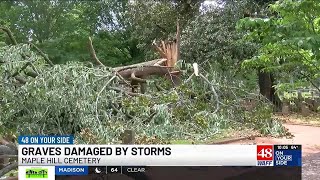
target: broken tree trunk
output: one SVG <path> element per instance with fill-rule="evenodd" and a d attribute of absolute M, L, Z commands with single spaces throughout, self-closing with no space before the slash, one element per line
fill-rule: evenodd
<path fill-rule="evenodd" d="M 166 59 L 165 66 L 170 67 L 175 67 L 176 64 L 180 57 L 180 29 L 178 21 L 177 23 L 176 38 L 172 41 L 160 41 L 162 42 L 158 45 L 156 45 L 155 41 L 153 44 L 155 48 L 162 58 Z M 171 69 L 170 73 L 165 75 L 166 78 L 173 83 L 174 86 L 176 86 L 180 84 L 180 71 L 173 69 Z"/>
<path fill-rule="evenodd" d="M 160 66 L 163 64 L 157 64 L 160 62 L 164 62 L 162 61 L 166 59 L 158 59 L 154 60 L 141 63 L 125 66 L 113 68 L 113 70 L 119 73 L 122 77 L 126 78 L 130 78 L 132 73 L 134 73 L 136 77 L 154 75 L 165 75 L 165 74 L 170 72 L 170 69 L 174 68 L 172 67 L 164 66 Z"/>
<path fill-rule="evenodd" d="M 180 32 L 179 25 L 177 22 L 177 29 L 176 38 L 172 41 L 162 41 L 157 45 L 154 41 L 153 45 L 157 51 L 160 55 L 161 59 L 157 59 L 149 61 L 131 65 L 113 68 L 111 69 L 123 78 L 131 81 L 132 90 L 134 91 L 135 87 L 134 86 L 140 85 L 140 89 L 143 94 L 146 87 L 146 81 L 145 79 L 152 75 L 164 76 L 176 86 L 180 84 L 180 71 L 174 69 L 175 65 L 179 58 L 180 54 L 179 49 L 180 51 Z M 98 58 L 93 47 L 92 41 L 89 36 L 89 48 L 91 56 L 97 65 L 104 66 L 102 62 Z"/>

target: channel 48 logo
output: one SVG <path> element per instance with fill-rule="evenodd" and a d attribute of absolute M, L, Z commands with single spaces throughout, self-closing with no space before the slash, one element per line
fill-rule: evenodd
<path fill-rule="evenodd" d="M 257 145 L 257 166 L 273 166 L 273 164 L 274 156 L 273 158 L 274 152 L 273 145 Z"/>

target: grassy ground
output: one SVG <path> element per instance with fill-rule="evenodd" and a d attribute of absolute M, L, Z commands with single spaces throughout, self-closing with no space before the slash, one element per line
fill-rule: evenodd
<path fill-rule="evenodd" d="M 217 142 L 226 141 L 232 139 L 242 138 L 243 137 L 257 136 L 261 135 L 259 133 L 251 129 L 243 129 L 238 128 L 240 129 L 232 129 L 224 130 L 221 132 L 212 137 L 208 138 L 205 140 L 196 140 L 192 139 L 182 140 L 176 140 L 170 142 L 173 144 L 212 144 Z M 279 119 L 284 123 L 300 124 L 304 124 L 314 126 L 320 126 L 320 114 L 318 113 L 311 114 L 310 116 L 305 117 L 299 114 L 295 113 L 288 115 L 283 115 L 275 114 L 274 117 L 275 118 Z"/>
<path fill-rule="evenodd" d="M 5 179 L 9 177 L 17 177 L 18 175 L 18 170 L 13 170 L 9 172 L 8 172 L 5 176 L 0 178 L 0 180 L 3 179 Z"/>
<path fill-rule="evenodd" d="M 231 139 L 244 138 L 257 135 L 260 134 L 254 130 L 250 129 L 245 129 L 241 128 L 243 129 L 230 129 L 224 130 L 214 136 L 208 138 L 204 140 L 186 139 L 188 140 L 177 140 L 171 141 L 171 144 L 213 144 L 219 142 L 231 140 Z"/>
<path fill-rule="evenodd" d="M 274 115 L 274 117 L 279 119 L 283 121 L 285 123 L 303 124 L 305 124 L 315 126 L 320 126 L 320 114 L 318 113 L 314 113 L 307 116 L 306 117 L 296 113 L 293 113 L 289 115 Z"/>

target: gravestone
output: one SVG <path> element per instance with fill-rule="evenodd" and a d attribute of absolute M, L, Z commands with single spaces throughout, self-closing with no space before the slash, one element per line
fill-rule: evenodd
<path fill-rule="evenodd" d="M 282 110 L 282 115 L 288 115 L 290 112 L 290 103 L 288 101 L 284 101 L 283 103 Z"/>
<path fill-rule="evenodd" d="M 320 111 L 318 110 L 320 106 L 320 98 L 315 98 L 313 102 L 313 106 L 312 110 L 315 112 L 316 112 Z"/>
<path fill-rule="evenodd" d="M 301 102 L 301 112 L 302 116 L 309 116 L 311 112 L 308 106 L 305 102 Z"/>
<path fill-rule="evenodd" d="M 309 109 L 309 110 L 313 111 L 314 101 L 314 99 L 310 98 L 305 98 L 304 100 Z"/>
<path fill-rule="evenodd" d="M 302 93 L 301 90 L 298 90 L 297 93 L 297 99 L 295 99 L 295 103 L 297 107 L 298 110 L 302 111 L 303 101 Z"/>

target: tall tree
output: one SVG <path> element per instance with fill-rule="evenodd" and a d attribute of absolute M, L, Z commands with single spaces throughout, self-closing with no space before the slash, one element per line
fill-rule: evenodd
<path fill-rule="evenodd" d="M 272 102 L 275 106 L 275 110 L 277 111 L 281 109 L 282 103 L 277 93 L 276 92 L 275 86 L 277 83 L 277 81 L 274 74 L 270 72 L 264 71 L 265 67 L 266 66 L 262 64 L 255 70 L 257 70 L 258 82 L 260 93 L 262 95 L 267 99 Z M 252 0 L 252 5 L 248 6 L 246 11 L 244 15 L 245 18 L 266 18 L 274 15 L 269 11 L 268 6 L 272 3 L 276 1 L 274 0 Z M 261 46 L 259 41 L 255 41 L 255 43 L 257 47 Z"/>
<path fill-rule="evenodd" d="M 320 34 L 319 27 L 319 19 L 320 5 L 318 1 L 312 0 L 293 1 L 287 0 L 273 4 L 270 9 L 276 15 L 265 18 L 247 18 L 239 22 L 239 27 L 243 28 L 248 33 L 246 37 L 247 40 L 258 42 L 261 46 L 256 55 L 244 64 L 259 69 L 261 93 L 269 97 L 274 101 L 275 85 L 281 89 L 281 87 L 288 88 L 310 85 L 319 90 L 319 83 L 318 79 L 319 75 L 319 54 L 320 56 L 319 45 Z M 294 79 L 296 83 L 288 83 L 288 81 Z M 274 77 L 277 75 L 278 80 L 276 83 Z"/>
<path fill-rule="evenodd" d="M 224 72 L 234 72 L 237 68 L 241 60 L 251 55 L 252 47 L 248 44 L 245 45 L 237 42 L 244 34 L 237 32 L 235 27 L 238 20 L 242 19 L 247 8 L 247 4 L 244 2 L 239 3 L 237 2 L 228 2 L 225 6 L 221 7 L 214 5 L 209 5 L 205 8 L 206 10 L 189 23 L 184 30 L 182 41 L 183 59 L 189 62 L 196 62 L 202 64 L 206 62 L 220 69 Z"/>

